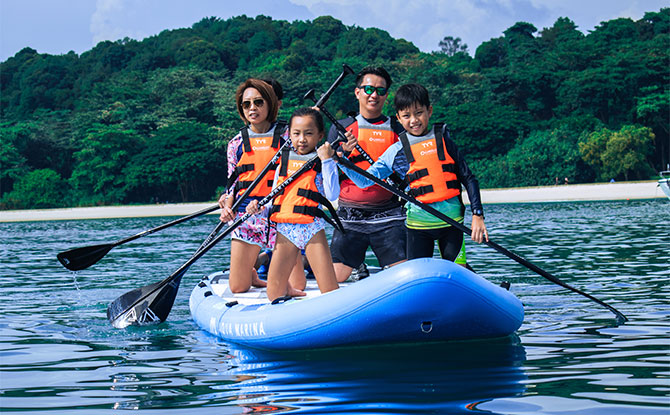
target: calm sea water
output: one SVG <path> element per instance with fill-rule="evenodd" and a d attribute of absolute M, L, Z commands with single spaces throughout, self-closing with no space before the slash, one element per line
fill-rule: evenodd
<path fill-rule="evenodd" d="M 617 325 L 612 313 L 585 298 L 562 289 L 485 246 L 468 245 L 469 261 L 480 274 L 494 282 L 511 281 L 511 290 L 525 303 L 525 321 L 515 336 L 503 340 L 341 350 L 287 354 L 271 354 L 237 347 L 207 335 L 191 322 L 187 302 L 192 287 L 201 276 L 227 266 L 229 241 L 224 242 L 193 265 L 181 284 L 180 292 L 168 321 L 156 327 L 112 329 L 105 316 L 107 303 L 133 288 L 161 280 L 179 268 L 216 224 L 215 216 L 197 219 L 113 249 L 100 263 L 76 274 L 62 268 L 55 257 L 58 252 L 75 247 L 115 241 L 173 218 L 154 218 L 12 223 L 0 223 L 2 263 L 0 278 L 0 411 L 5 412 L 83 414 L 117 413 L 121 410 L 152 413 L 240 414 L 245 413 L 378 413 L 415 414 L 440 413 L 551 414 L 670 414 L 670 202 L 661 199 L 650 201 L 487 205 L 487 222 L 492 239 L 572 285 L 616 307 L 631 319 L 627 324 Z"/>

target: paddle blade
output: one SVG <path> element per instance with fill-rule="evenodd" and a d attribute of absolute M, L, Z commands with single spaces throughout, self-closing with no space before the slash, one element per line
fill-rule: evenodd
<path fill-rule="evenodd" d="M 87 268 L 96 263 L 106 255 L 114 246 L 113 244 L 103 244 L 78 248 L 77 248 L 57 254 L 57 258 L 61 264 L 69 270 L 76 271 Z"/>
<path fill-rule="evenodd" d="M 124 328 L 130 325 L 134 325 L 141 326 L 161 323 L 167 319 L 175 300 L 183 273 L 181 272 L 157 283 L 138 288 L 128 292 L 119 297 L 110 304 L 107 310 L 107 317 L 114 328 Z"/>

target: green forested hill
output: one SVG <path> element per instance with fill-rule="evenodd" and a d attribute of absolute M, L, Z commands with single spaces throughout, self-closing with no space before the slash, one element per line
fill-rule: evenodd
<path fill-rule="evenodd" d="M 287 118 L 310 87 L 322 93 L 341 71 L 343 62 L 357 70 L 369 64 L 384 65 L 395 79 L 385 113 L 392 114 L 393 91 L 404 82 L 420 82 L 427 87 L 434 102 L 434 120 L 444 121 L 484 187 L 554 184 L 554 177 L 568 177 L 571 182 L 650 178 L 670 161 L 669 115 L 670 111 L 670 8 L 646 14 L 641 20 L 619 19 L 604 22 L 586 36 L 567 18 L 559 18 L 552 27 L 538 31 L 531 23 L 519 22 L 494 39 L 480 45 L 472 58 L 449 38 L 441 53 L 421 53 L 412 43 L 391 38 L 386 31 L 347 26 L 327 15 L 311 21 L 280 22 L 267 17 L 205 18 L 187 29 L 169 30 L 143 40 L 105 41 L 83 54 L 47 55 L 27 47 L 0 65 L 0 201 L 2 208 L 30 208 L 147 202 L 212 200 L 226 179 L 225 146 L 242 125 L 232 101 L 237 84 L 249 76 L 276 78 L 286 90 L 281 117 Z M 327 108 L 339 116 L 356 109 L 352 78 L 332 96 Z"/>

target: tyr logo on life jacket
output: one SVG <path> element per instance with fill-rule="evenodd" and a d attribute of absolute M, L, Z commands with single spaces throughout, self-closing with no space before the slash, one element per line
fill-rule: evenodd
<path fill-rule="evenodd" d="M 321 171 L 321 164 L 319 159 L 314 167 L 297 178 L 290 184 L 274 199 L 270 217 L 272 221 L 280 223 L 288 223 L 305 224 L 313 222 L 315 217 L 320 217 L 344 233 L 344 231 L 334 208 L 328 199 L 320 193 L 316 185 L 316 174 Z M 316 156 L 316 151 L 302 156 L 291 150 L 283 150 L 277 184 L 278 186 L 299 169 L 308 161 Z M 321 204 L 327 207 L 333 218 L 332 220 L 319 206 Z"/>
<path fill-rule="evenodd" d="M 361 114 L 356 115 L 356 122 L 349 127 L 350 132 L 356 124 L 358 131 L 358 143 L 363 150 L 375 161 L 381 156 L 388 147 L 397 141 L 396 135 L 392 127 L 390 118 L 381 124 L 370 124 Z M 366 169 L 371 165 L 361 153 L 355 148 L 348 159 L 361 168 Z"/>
<path fill-rule="evenodd" d="M 286 127 L 286 123 L 282 121 L 278 121 L 275 126 L 265 133 L 258 134 L 250 131 L 248 127 L 244 127 L 240 133 L 242 137 L 243 149 L 242 155 L 233 173 L 228 180 L 228 188 L 237 180 L 235 184 L 235 194 L 237 198 L 242 195 L 269 162 L 279 149 L 281 142 L 281 137 Z M 249 196 L 263 197 L 270 193 L 276 166 L 272 166 L 268 171 L 265 176 L 251 192 Z"/>
<path fill-rule="evenodd" d="M 435 124 L 432 132 L 424 136 L 418 137 L 403 132 L 399 138 L 402 143 L 404 152 L 410 165 L 410 168 L 406 177 L 409 183 L 410 189 L 409 193 L 421 202 L 428 203 L 443 201 L 459 195 L 461 191 L 461 185 L 456 175 L 457 167 L 453 159 L 445 149 L 444 140 L 442 134 L 443 124 Z"/>

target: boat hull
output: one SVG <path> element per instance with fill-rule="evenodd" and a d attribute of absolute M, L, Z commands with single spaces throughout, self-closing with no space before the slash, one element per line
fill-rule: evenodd
<path fill-rule="evenodd" d="M 524 314 L 522 304 L 512 293 L 449 261 L 425 258 L 409 261 L 383 271 L 350 285 L 331 292 L 307 299 L 293 299 L 277 304 L 231 304 L 231 299 L 215 295 L 209 278 L 205 277 L 193 290 L 189 303 L 192 317 L 200 327 L 223 340 L 251 347 L 272 350 L 294 350 L 390 343 L 423 342 L 502 337 L 511 334 L 521 326 Z"/>

